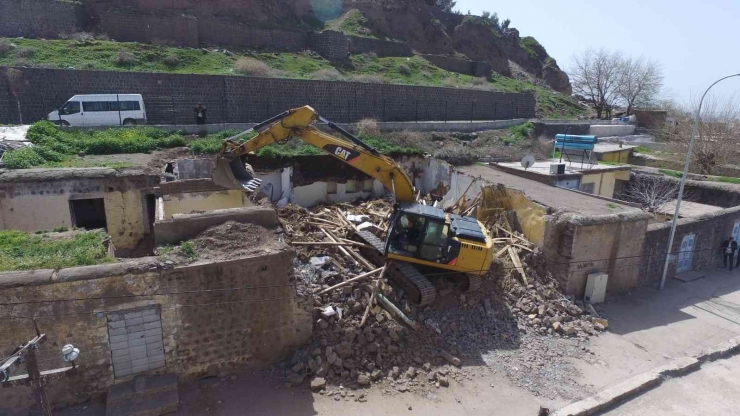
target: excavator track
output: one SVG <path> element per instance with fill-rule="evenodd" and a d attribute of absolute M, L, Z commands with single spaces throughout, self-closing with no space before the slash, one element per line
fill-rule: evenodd
<path fill-rule="evenodd" d="M 386 273 L 390 273 L 390 277 L 405 291 L 409 299 L 414 303 L 420 306 L 431 304 L 436 297 L 436 290 L 432 283 L 413 266 L 404 262 L 394 261 L 389 264 L 390 268 Z M 385 263 L 385 244 L 377 237 L 369 231 L 358 231 L 359 236 L 365 243 L 374 247 L 374 249 L 364 249 L 363 254 L 370 258 L 368 259 L 377 265 L 381 265 Z"/>

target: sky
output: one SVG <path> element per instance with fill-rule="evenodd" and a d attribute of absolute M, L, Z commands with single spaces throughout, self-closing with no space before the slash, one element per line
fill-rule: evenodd
<path fill-rule="evenodd" d="M 685 104 L 699 96 L 716 80 L 728 75 L 740 73 L 740 0 L 629 0 L 607 3 L 590 0 L 511 0 L 503 2 L 476 0 L 458 0 L 456 8 L 463 12 L 479 15 L 485 10 L 498 13 L 499 19 L 511 18 L 511 27 L 517 28 L 522 36 L 534 36 L 565 71 L 570 67 L 573 56 L 589 48 L 613 50 L 621 50 L 624 54 L 654 59 L 661 63 L 664 74 L 664 97 Z M 740 92 L 740 77 L 727 79 L 711 90 L 719 100 Z"/>

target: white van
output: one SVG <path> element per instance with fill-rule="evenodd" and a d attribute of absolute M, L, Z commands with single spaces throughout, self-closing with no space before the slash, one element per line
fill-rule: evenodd
<path fill-rule="evenodd" d="M 117 126 L 121 125 L 128 126 L 140 124 L 146 124 L 146 112 L 142 96 L 138 94 L 92 94 L 88 95 L 75 95 L 57 110 L 49 113 L 48 120 L 63 126 Z"/>

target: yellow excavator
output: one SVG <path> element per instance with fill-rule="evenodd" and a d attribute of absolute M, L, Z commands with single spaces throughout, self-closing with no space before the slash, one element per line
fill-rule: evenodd
<path fill-rule="evenodd" d="M 359 231 L 359 237 L 376 249 L 362 252 L 378 265 L 388 259 L 394 260 L 390 275 L 405 291 L 409 299 L 420 305 L 430 304 L 437 294 L 434 286 L 420 271 L 435 269 L 431 274 L 445 274 L 462 281 L 468 290 L 477 290 L 493 259 L 492 241 L 483 225 L 475 218 L 445 213 L 441 208 L 417 203 L 413 182 L 399 165 L 344 129 L 318 115 L 309 105 L 284 112 L 224 141 L 212 176 L 213 182 L 224 187 L 252 192 L 260 185 L 251 168 L 242 161 L 242 156 L 271 144 L 283 142 L 295 137 L 324 151 L 339 160 L 350 165 L 382 183 L 392 193 L 396 201 L 384 242 L 368 231 Z M 346 138 L 342 139 L 323 132 L 314 125 L 319 121 Z M 243 142 L 239 138 L 256 133 L 257 135 Z"/>

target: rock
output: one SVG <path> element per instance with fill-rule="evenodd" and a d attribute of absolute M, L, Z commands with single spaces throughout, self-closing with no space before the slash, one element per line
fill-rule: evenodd
<path fill-rule="evenodd" d="M 429 372 L 431 369 L 431 364 L 427 362 L 428 363 L 424 363 L 422 367 L 424 371 Z"/>
<path fill-rule="evenodd" d="M 316 377 L 311 381 L 310 385 L 312 390 L 314 391 L 318 391 L 323 390 L 326 386 L 326 380 L 322 377 Z"/>
<path fill-rule="evenodd" d="M 353 360 L 350 358 L 348 358 L 343 360 L 343 367 L 349 370 L 351 370 L 355 369 L 355 365 Z"/>
<path fill-rule="evenodd" d="M 296 386 L 300 385 L 304 380 L 304 376 L 294 372 L 292 372 L 288 375 L 287 379 L 290 384 L 295 387 Z"/>
<path fill-rule="evenodd" d="M 364 310 L 364 306 L 360 303 L 355 303 L 351 308 L 351 310 L 355 313 L 359 313 L 363 311 Z"/>
<path fill-rule="evenodd" d="M 539 316 L 543 316 L 546 314 L 547 310 L 547 306 L 543 304 L 541 304 L 538 308 L 538 314 Z"/>
<path fill-rule="evenodd" d="M 572 325 L 567 325 L 563 326 L 563 330 L 566 335 L 574 335 L 577 331 L 577 330 L 574 325 L 570 324 Z"/>
<path fill-rule="evenodd" d="M 343 360 L 340 358 L 336 358 L 336 359 L 333 365 L 338 368 L 343 368 Z"/>
<path fill-rule="evenodd" d="M 407 392 L 408 390 L 408 386 L 404 383 L 396 386 L 396 390 L 400 392 Z"/>
<path fill-rule="evenodd" d="M 364 336 L 365 340 L 369 343 L 372 343 L 375 339 L 375 334 L 371 333 L 369 333 Z"/>
<path fill-rule="evenodd" d="M 606 329 L 601 323 L 597 322 L 595 323 L 594 324 L 594 328 L 598 331 L 602 332 Z"/>
<path fill-rule="evenodd" d="M 410 379 L 412 379 L 416 376 L 417 372 L 415 367 L 411 366 L 407 369 L 406 376 Z"/>
<path fill-rule="evenodd" d="M 391 330 L 389 334 L 390 337 L 392 341 L 398 342 L 400 338 L 398 334 L 395 330 Z"/>
<path fill-rule="evenodd" d="M 322 329 L 326 329 L 329 327 L 329 323 L 326 320 L 322 319 L 318 319 L 316 323 Z"/>
<path fill-rule="evenodd" d="M 561 323 L 557 321 L 555 321 L 552 325 L 552 329 L 556 332 L 560 333 L 563 332 L 563 327 Z"/>
<path fill-rule="evenodd" d="M 447 376 L 438 376 L 437 379 L 438 384 L 443 387 L 448 387 L 449 385 L 449 380 Z"/>
<path fill-rule="evenodd" d="M 382 376 L 382 372 L 380 369 L 376 369 L 372 371 L 371 375 L 371 379 L 374 381 L 375 381 L 379 380 Z"/>
<path fill-rule="evenodd" d="M 328 370 L 328 366 L 326 363 L 322 363 L 319 367 L 315 374 L 319 377 L 325 377 L 327 374 Z"/>
<path fill-rule="evenodd" d="M 371 383 L 371 379 L 365 374 L 361 374 L 358 376 L 357 383 L 361 386 L 369 386 Z"/>
<path fill-rule="evenodd" d="M 397 353 L 399 351 L 399 347 L 394 345 L 391 345 L 387 347 L 388 352 L 391 353 Z"/>
<path fill-rule="evenodd" d="M 337 361 L 338 357 L 335 352 L 334 354 L 333 351 L 327 358 L 327 362 L 331 365 L 332 365 Z"/>
<path fill-rule="evenodd" d="M 345 370 L 340 373 L 340 377 L 343 379 L 346 379 L 350 377 L 350 372 L 346 370 Z"/>
<path fill-rule="evenodd" d="M 301 362 L 299 362 L 295 364 L 292 369 L 293 371 L 298 373 L 299 372 L 304 369 L 304 364 Z"/>
<path fill-rule="evenodd" d="M 398 378 L 400 375 L 400 371 L 399 367 L 395 366 L 394 366 L 391 371 L 391 375 L 393 379 L 398 379 Z"/>
<path fill-rule="evenodd" d="M 321 354 L 321 349 L 319 348 L 317 348 L 313 350 L 312 349 L 311 354 L 313 356 L 320 356 Z"/>
<path fill-rule="evenodd" d="M 441 353 L 442 357 L 449 363 L 457 367 L 461 367 L 461 360 L 444 350 L 442 350 Z"/>
<path fill-rule="evenodd" d="M 604 329 L 607 329 L 609 324 L 608 325 L 608 320 L 594 317 L 594 318 L 591 320 L 595 327 L 597 323 L 601 325 Z"/>
<path fill-rule="evenodd" d="M 352 346 L 350 343 L 344 342 L 334 347 L 336 352 L 340 358 L 347 358 L 351 356 L 352 356 L 353 351 Z"/>
<path fill-rule="evenodd" d="M 376 315 L 376 319 L 378 323 L 382 323 L 385 319 L 384 315 L 381 313 L 380 313 Z"/>

